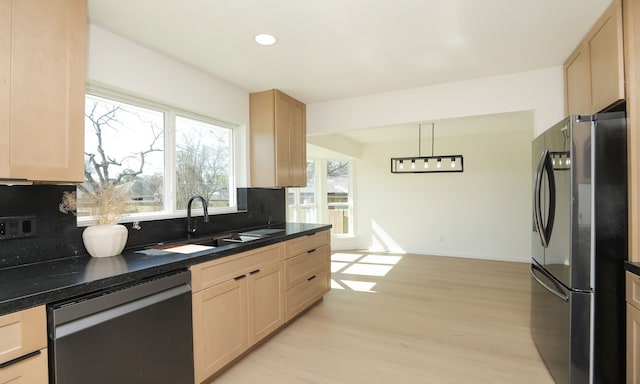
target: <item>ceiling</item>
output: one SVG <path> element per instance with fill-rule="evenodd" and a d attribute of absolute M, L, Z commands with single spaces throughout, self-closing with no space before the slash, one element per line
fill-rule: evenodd
<path fill-rule="evenodd" d="M 468 136 L 482 134 L 498 135 L 508 132 L 528 130 L 533 138 L 533 111 L 520 111 L 515 112 L 456 118 L 440 120 L 433 122 L 433 136 L 437 142 L 438 137 L 451 136 Z M 418 142 L 420 127 L 422 139 L 430 141 L 432 137 L 432 122 L 417 123 L 368 128 L 342 132 L 338 134 L 353 141 L 363 144 L 410 141 Z"/>
<path fill-rule="evenodd" d="M 287 0 L 88 0 L 91 23 L 170 56 L 238 86 L 250 92 L 278 88 L 306 103 L 312 103 L 357 96 L 561 65 L 612 0 Z M 275 35 L 279 41 L 271 47 L 258 46 L 253 39 L 254 35 L 266 32 Z"/>

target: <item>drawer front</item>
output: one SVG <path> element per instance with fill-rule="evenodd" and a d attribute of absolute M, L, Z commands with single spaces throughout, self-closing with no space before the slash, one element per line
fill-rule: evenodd
<path fill-rule="evenodd" d="M 6 315 L 0 317 L 0 364 L 8 361 L 47 347 L 46 315 L 45 306 L 36 307 Z"/>
<path fill-rule="evenodd" d="M 328 230 L 290 240 L 285 242 L 285 258 L 289 258 L 297 255 L 311 250 L 316 249 L 325 245 L 330 245 L 330 235 Z"/>
<path fill-rule="evenodd" d="M 48 372 L 47 349 L 45 348 L 38 354 L 1 369 L 0 370 L 0 384 L 10 383 L 13 384 L 23 383 L 34 384 L 48 384 Z"/>
<path fill-rule="evenodd" d="M 312 304 L 321 298 L 324 294 L 328 292 L 330 287 L 330 275 L 328 270 L 326 270 L 314 275 L 315 277 L 305 281 L 297 286 L 285 292 L 285 301 L 286 321 L 290 320 L 298 314 L 306 309 Z"/>
<path fill-rule="evenodd" d="M 640 310 L 640 276 L 634 274 L 628 271 L 625 272 L 626 278 L 626 287 L 625 291 L 626 297 L 626 301 L 631 305 L 632 305 Z"/>
<path fill-rule="evenodd" d="M 269 246 L 227 257 L 196 265 L 191 267 L 192 279 L 192 288 L 193 292 L 209 287 L 245 274 L 250 272 L 257 268 L 266 266 L 281 261 L 281 248 L 279 244 L 275 244 Z"/>
<path fill-rule="evenodd" d="M 295 257 L 286 260 L 285 265 L 285 289 L 289 289 L 301 283 L 318 272 L 329 268 L 330 264 L 330 247 L 326 245 L 314 250 L 308 251 Z"/>

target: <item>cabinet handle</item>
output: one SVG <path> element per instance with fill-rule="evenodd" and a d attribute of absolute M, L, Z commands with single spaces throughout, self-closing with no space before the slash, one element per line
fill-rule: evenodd
<path fill-rule="evenodd" d="M 318 249 L 313 249 L 306 252 L 309 253 L 309 254 L 314 252 Z"/>
<path fill-rule="evenodd" d="M 252 275 L 260 272 L 260 269 L 257 269 L 252 271 L 248 274 Z"/>
<path fill-rule="evenodd" d="M 316 278 L 318 276 L 314 275 L 312 276 L 311 277 L 306 280 L 309 281 L 310 281 Z"/>
<path fill-rule="evenodd" d="M 41 350 L 37 350 L 33 352 L 32 352 L 0 364 L 0 369 L 5 368 L 9 366 L 19 362 L 38 355 L 41 353 Z"/>
<path fill-rule="evenodd" d="M 237 281 L 242 279 L 246 277 L 246 275 L 241 275 L 236 277 L 233 279 Z"/>

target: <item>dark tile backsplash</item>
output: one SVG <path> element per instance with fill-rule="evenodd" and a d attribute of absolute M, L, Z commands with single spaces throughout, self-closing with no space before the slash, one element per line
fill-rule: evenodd
<path fill-rule="evenodd" d="M 0 240 L 0 268 L 69 257 L 86 254 L 81 237 L 84 227 L 77 227 L 75 216 L 60 213 L 58 208 L 63 192 L 76 190 L 74 185 L 35 185 L 31 186 L 0 186 L 0 217 L 17 216 L 36 216 L 35 231 L 35 236 L 25 238 Z M 285 189 L 251 188 L 239 188 L 237 192 L 239 212 L 219 215 L 210 215 L 210 223 L 204 223 L 201 216 L 196 218 L 198 234 L 206 234 L 252 228 L 272 224 L 280 224 L 286 221 Z M 140 222 L 140 230 L 132 229 L 132 223 L 123 223 L 129 231 L 127 248 L 182 239 L 186 237 L 186 218 Z"/>

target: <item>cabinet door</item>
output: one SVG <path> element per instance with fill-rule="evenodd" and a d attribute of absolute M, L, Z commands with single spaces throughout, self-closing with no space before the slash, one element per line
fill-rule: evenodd
<path fill-rule="evenodd" d="M 291 135 L 293 127 L 290 121 L 290 114 L 293 106 L 287 95 L 276 91 L 275 95 L 276 99 L 275 104 L 276 111 L 275 116 L 275 152 L 276 162 L 275 166 L 276 172 L 276 186 L 291 186 L 291 181 L 290 168 L 291 164 L 290 157 Z"/>
<path fill-rule="evenodd" d="M 567 115 L 576 114 L 589 114 L 591 109 L 591 102 L 590 98 L 591 90 L 589 74 L 589 59 L 588 54 L 585 49 L 584 45 L 581 45 L 566 62 L 564 66 L 565 94 L 565 103 Z"/>
<path fill-rule="evenodd" d="M 9 115 L 10 109 L 10 72 L 11 24 L 11 0 L 0 0 L 0 176 L 9 174 L 9 153 L 10 143 L 8 139 L 10 136 L 10 119 Z"/>
<path fill-rule="evenodd" d="M 290 147 L 289 151 L 290 157 L 290 185 L 301 187 L 305 187 L 307 183 L 306 174 L 306 106 L 296 100 L 292 100 L 289 113 L 290 125 Z"/>
<path fill-rule="evenodd" d="M 202 290 L 193 294 L 193 324 L 195 379 L 198 384 L 227 364 L 246 350 L 248 345 L 247 322 L 247 280 L 244 275 L 238 279 L 233 279 L 210 288 Z"/>
<path fill-rule="evenodd" d="M 600 111 L 615 102 L 625 98 L 624 89 L 624 77 L 622 23 L 620 0 L 615 0 L 596 24 L 587 41 L 590 65 L 591 101 L 592 113 Z"/>
<path fill-rule="evenodd" d="M 311 276 L 300 284 L 286 291 L 285 296 L 285 313 L 286 321 L 288 321 L 311 306 L 314 303 L 322 298 L 330 289 L 330 273 L 328 269 Z"/>
<path fill-rule="evenodd" d="M 627 376 L 627 383 L 631 384 L 640 383 L 640 310 L 629 304 L 626 305 L 627 311 Z"/>
<path fill-rule="evenodd" d="M 250 94 L 250 161 L 251 185 L 255 187 L 279 187 L 306 186 L 306 105 L 277 90 L 272 90 Z"/>
<path fill-rule="evenodd" d="M 10 135 L 1 139 L 10 141 L 8 150 L 3 148 L 0 171 L 0 178 L 25 179 L 40 181 L 82 181 L 84 168 L 83 150 L 84 146 L 84 86 L 86 79 L 86 46 L 87 24 L 86 0 L 19 0 L 11 3 L 10 98 Z"/>
<path fill-rule="evenodd" d="M 16 384 L 20 383 L 37 384 L 48 384 L 48 374 L 47 349 L 45 348 L 37 355 L 0 369 L 0 384 Z"/>
<path fill-rule="evenodd" d="M 0 364 L 23 356 L 46 347 L 47 343 L 46 314 L 44 306 L 40 306 L 0 316 Z"/>
<path fill-rule="evenodd" d="M 268 267 L 253 271 L 249 274 L 248 287 L 249 321 L 249 346 L 260 340 L 274 331 L 284 323 L 284 289 L 283 284 L 284 278 L 283 267 L 281 262 Z"/>

